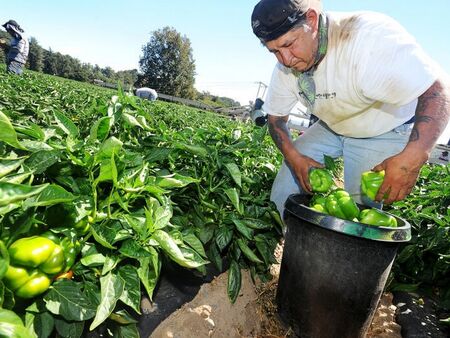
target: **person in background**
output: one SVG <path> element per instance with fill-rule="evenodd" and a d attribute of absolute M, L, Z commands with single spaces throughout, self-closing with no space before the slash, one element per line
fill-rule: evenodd
<path fill-rule="evenodd" d="M 136 89 L 136 96 L 137 96 L 143 99 L 147 99 L 151 101 L 155 101 L 157 99 L 158 95 L 156 91 L 156 90 L 147 87 L 144 87 Z"/>
<path fill-rule="evenodd" d="M 25 65 L 27 61 L 29 50 L 29 43 L 24 33 L 24 31 L 17 22 L 13 20 L 9 20 L 9 21 L 2 25 L 5 29 L 12 37 L 10 41 L 9 48 L 6 59 L 7 68 L 8 72 L 9 72 L 21 75 Z M 3 41 L 3 46 L 7 43 Z"/>
<path fill-rule="evenodd" d="M 263 108 L 268 115 L 269 130 L 273 140 L 284 156 L 284 161 L 273 184 L 271 196 L 282 216 L 286 199 L 293 193 L 310 193 L 309 172 L 313 167 L 323 167 L 324 154 L 334 158 L 343 156 L 345 189 L 353 196 L 357 202 L 379 207 L 381 201 L 387 204 L 404 199 L 411 191 L 416 182 L 420 169 L 427 161 L 436 142 L 448 123 L 450 108 L 449 84 L 443 78 L 444 73 L 400 24 L 384 14 L 372 12 L 323 12 L 319 0 L 261 0 L 255 5 L 251 19 L 252 29 L 263 45 L 278 61 L 274 69 Z M 287 126 L 288 114 L 298 101 L 302 102 L 318 120 L 293 142 Z M 361 173 L 371 169 L 377 171 L 385 170 L 385 179 L 376 197 L 377 203 L 370 203 L 360 192 Z"/>

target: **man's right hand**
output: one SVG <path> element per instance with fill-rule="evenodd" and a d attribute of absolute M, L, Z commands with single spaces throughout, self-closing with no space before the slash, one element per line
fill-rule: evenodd
<path fill-rule="evenodd" d="M 311 193 L 311 187 L 309 181 L 309 170 L 314 167 L 323 167 L 323 165 L 309 157 L 306 156 L 299 153 L 295 147 L 288 130 L 287 124 L 288 116 L 277 116 L 269 115 L 268 119 L 269 125 L 269 131 L 273 140 L 283 155 L 286 162 L 292 173 L 292 174 L 297 182 L 306 193 Z"/>
<path fill-rule="evenodd" d="M 323 168 L 324 165 L 307 156 L 303 155 L 296 151 L 296 155 L 291 154 L 290 158 L 285 158 L 286 163 L 290 169 L 295 179 L 304 191 L 311 194 L 312 190 L 309 179 L 309 173 L 312 168 Z"/>

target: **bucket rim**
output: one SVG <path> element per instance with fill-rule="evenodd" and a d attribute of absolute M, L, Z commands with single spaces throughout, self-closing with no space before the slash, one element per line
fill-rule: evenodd
<path fill-rule="evenodd" d="M 369 225 L 349 220 L 340 219 L 330 215 L 319 212 L 307 206 L 310 196 L 299 194 L 294 194 L 289 196 L 285 203 L 285 209 L 284 214 L 289 213 L 301 219 L 317 226 L 347 235 L 366 239 L 376 241 L 396 243 L 407 242 L 411 240 L 411 226 L 409 222 L 395 215 L 385 212 L 387 214 L 392 216 L 396 219 L 399 226 L 394 228 L 390 227 Z M 358 204 L 358 207 L 362 210 L 368 207 Z"/>

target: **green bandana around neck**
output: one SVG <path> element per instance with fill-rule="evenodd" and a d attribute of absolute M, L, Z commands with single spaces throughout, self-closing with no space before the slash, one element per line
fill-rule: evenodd
<path fill-rule="evenodd" d="M 314 81 L 313 74 L 317 67 L 320 62 L 326 54 L 327 50 L 328 42 L 328 24 L 326 16 L 324 14 L 320 14 L 319 18 L 318 29 L 319 36 L 318 37 L 318 48 L 313 66 L 308 70 L 304 72 L 293 71 L 294 75 L 298 78 L 298 82 L 300 94 L 304 99 L 306 107 L 309 113 L 313 113 L 313 107 L 315 102 L 316 88 Z"/>

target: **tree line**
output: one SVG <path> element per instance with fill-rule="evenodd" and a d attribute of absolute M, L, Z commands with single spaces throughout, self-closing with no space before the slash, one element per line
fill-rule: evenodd
<path fill-rule="evenodd" d="M 195 62 L 190 41 L 187 37 L 183 36 L 172 27 L 165 27 L 151 33 L 150 39 L 142 48 L 142 55 L 139 60 L 140 69 L 116 71 L 109 67 L 102 67 L 83 62 L 69 55 L 65 55 L 40 46 L 36 38 L 32 37 L 29 39 L 30 45 L 29 54 L 26 68 L 35 71 L 84 82 L 102 81 L 107 83 L 120 84 L 123 88 L 150 87 L 162 93 L 188 99 L 199 100 L 208 104 L 223 107 L 239 106 L 239 102 L 229 98 L 212 95 L 208 92 L 198 92 L 195 88 Z M 7 50 L 0 50 L 0 62 L 4 63 Z M 10 39 L 9 33 L 0 31 L 0 38 Z"/>

